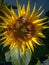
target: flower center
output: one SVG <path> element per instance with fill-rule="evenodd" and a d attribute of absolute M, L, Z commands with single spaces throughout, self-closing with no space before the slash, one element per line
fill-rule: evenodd
<path fill-rule="evenodd" d="M 33 24 L 26 21 L 28 20 L 22 17 L 20 17 L 13 26 L 14 27 L 9 27 L 8 30 L 8 34 L 13 33 L 14 37 L 14 38 L 18 39 L 18 38 L 22 40 L 26 40 L 24 41 L 29 40 L 34 36 L 35 32 L 35 28 Z"/>

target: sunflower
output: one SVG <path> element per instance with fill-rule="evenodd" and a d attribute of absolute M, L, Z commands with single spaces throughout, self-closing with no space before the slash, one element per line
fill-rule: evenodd
<path fill-rule="evenodd" d="M 6 11 L 2 10 L 0 10 L 4 13 L 5 17 L 1 16 L 0 17 L 0 18 L 4 21 L 0 23 L 0 28 L 4 28 L 6 30 L 0 34 L 0 36 L 3 36 L 0 40 L 5 40 L 2 42 L 4 45 L 5 46 L 11 45 L 9 46 L 10 50 L 12 50 L 15 46 L 17 51 L 19 48 L 24 55 L 26 48 L 30 48 L 28 49 L 32 52 L 33 51 L 34 53 L 34 46 L 36 46 L 36 44 L 39 45 L 43 44 L 42 43 L 42 42 L 39 37 L 45 38 L 45 36 L 42 32 L 42 28 L 43 29 L 49 28 L 49 27 L 44 24 L 47 22 L 43 22 L 47 19 L 47 17 L 41 18 L 40 17 L 44 11 L 44 10 L 41 11 L 42 6 L 41 5 L 37 11 L 36 13 L 36 2 L 34 5 L 32 12 L 30 12 L 30 0 L 28 2 L 27 8 L 25 8 L 25 5 L 22 5 L 21 7 L 20 3 L 19 5 L 17 0 L 17 4 L 18 14 L 17 16 L 13 9 L 12 6 L 10 10 L 5 4 L 5 7 L 8 12 L 8 14 Z"/>

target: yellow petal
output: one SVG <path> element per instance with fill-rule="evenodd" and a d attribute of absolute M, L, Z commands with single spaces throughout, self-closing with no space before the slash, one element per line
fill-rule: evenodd
<path fill-rule="evenodd" d="M 11 19 L 11 16 L 6 12 L 2 10 L 1 10 L 5 15 L 7 18 Z"/>
<path fill-rule="evenodd" d="M 15 23 L 11 20 L 13 19 L 8 19 L 4 17 L 0 16 L 1 19 L 8 25 L 12 25 L 12 23 Z"/>
<path fill-rule="evenodd" d="M 20 18 L 21 14 L 21 7 L 19 3 L 18 5 L 18 0 L 16 0 L 17 7 L 18 11 L 18 15 Z"/>
<path fill-rule="evenodd" d="M 5 26 L 9 25 L 8 24 L 1 22 L 0 25 Z"/>
<path fill-rule="evenodd" d="M 35 2 L 34 7 L 30 16 L 29 20 L 32 18 L 35 12 L 36 8 L 36 4 Z"/>
<path fill-rule="evenodd" d="M 7 26 L 0 26 L 0 28 L 5 28 L 6 30 Z"/>
<path fill-rule="evenodd" d="M 12 50 L 13 49 L 15 45 L 13 44 L 10 45 L 10 50 Z"/>
<path fill-rule="evenodd" d="M 14 19 L 14 20 L 18 18 L 12 7 L 11 8 L 11 13 Z"/>
<path fill-rule="evenodd" d="M 0 41 L 6 39 L 6 37 L 4 37 L 0 39 Z"/>
<path fill-rule="evenodd" d="M 42 5 L 41 5 L 36 13 L 36 16 L 38 14 L 42 7 Z"/>
<path fill-rule="evenodd" d="M 34 52 L 34 48 L 32 43 L 33 42 L 29 41 L 29 44 L 33 52 Z"/>
<path fill-rule="evenodd" d="M 11 11 L 5 4 L 4 8 L 5 7 L 6 10 L 7 8 L 7 12 L 11 15 L 12 15 L 11 12 Z"/>
<path fill-rule="evenodd" d="M 2 33 L 1 32 L 0 36 L 3 36 L 7 34 L 7 31 L 6 31 Z"/>
<path fill-rule="evenodd" d="M 6 20 L 9 20 L 4 17 L 0 16 L 1 19 L 7 24 L 8 24 L 8 21 Z"/>
<path fill-rule="evenodd" d="M 25 50 L 25 46 L 23 44 L 22 46 L 22 54 L 24 54 Z"/>
<path fill-rule="evenodd" d="M 25 5 L 23 5 L 21 12 L 21 16 L 25 15 Z"/>
<path fill-rule="evenodd" d="M 32 41 L 36 43 L 38 45 L 42 45 L 38 42 L 41 42 L 35 38 L 32 38 Z"/>
<path fill-rule="evenodd" d="M 28 4 L 26 12 L 26 16 L 29 16 L 30 12 L 30 0 L 28 2 Z"/>
<path fill-rule="evenodd" d="M 31 53 L 31 49 L 27 41 L 26 44 L 26 45 L 30 51 Z"/>
<path fill-rule="evenodd" d="M 46 37 L 43 33 L 38 33 L 39 36 L 43 38 L 47 38 Z"/>
<path fill-rule="evenodd" d="M 39 17 L 43 14 L 44 10 L 43 10 L 36 16 Z"/>
<path fill-rule="evenodd" d="M 45 26 L 47 25 L 43 26 L 42 25 L 42 29 L 46 29 L 49 28 L 49 26 Z"/>
<path fill-rule="evenodd" d="M 49 22 L 45 22 L 41 23 L 37 24 L 37 25 L 41 26 Z"/>
<path fill-rule="evenodd" d="M 18 8 L 18 0 L 16 0 L 16 5 Z"/>
<path fill-rule="evenodd" d="M 32 22 L 34 24 L 40 23 L 47 19 L 46 16 L 45 18 L 39 19 Z"/>
<path fill-rule="evenodd" d="M 20 18 L 21 14 L 21 7 L 22 6 L 18 5 L 18 15 Z"/>

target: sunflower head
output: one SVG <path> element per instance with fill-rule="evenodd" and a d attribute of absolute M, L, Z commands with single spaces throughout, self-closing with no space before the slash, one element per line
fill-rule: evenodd
<path fill-rule="evenodd" d="M 4 22 L 1 22 L 0 24 L 0 28 L 4 28 L 6 30 L 4 32 L 0 34 L 0 36 L 4 36 L 2 37 L 4 38 L 0 39 L 1 40 L 6 39 L 1 43 L 4 43 L 4 46 L 10 45 L 9 49 L 10 47 L 10 50 L 14 48 L 15 46 L 17 51 L 20 47 L 22 53 L 24 54 L 24 53 L 27 47 L 28 49 L 29 47 L 30 51 L 34 51 L 34 48 L 35 44 L 41 45 L 41 41 L 38 37 L 46 38 L 44 37 L 46 36 L 42 33 L 42 29 L 44 29 L 49 28 L 49 26 L 46 26 L 45 23 L 47 22 L 43 22 L 47 19 L 47 17 L 41 18 L 40 17 L 44 11 L 43 9 L 40 13 L 40 11 L 42 7 L 41 5 L 38 10 L 37 11 L 38 12 L 34 12 L 36 11 L 36 3 L 35 2 L 34 7 L 31 13 L 30 10 L 30 0 L 28 2 L 28 5 L 26 9 L 24 4 L 23 6 L 22 4 L 22 7 L 19 3 L 18 5 L 18 0 L 17 2 L 18 16 L 14 11 L 12 7 L 11 8 L 10 10 L 5 4 L 5 7 L 10 14 L 10 16 L 6 11 L 2 10 L 1 10 L 5 15 L 5 17 L 1 16 L 0 17 Z"/>

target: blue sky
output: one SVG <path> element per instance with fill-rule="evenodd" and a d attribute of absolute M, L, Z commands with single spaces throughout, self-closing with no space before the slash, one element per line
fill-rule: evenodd
<path fill-rule="evenodd" d="M 31 4 L 31 11 L 35 2 L 36 2 L 37 6 L 36 5 L 37 9 L 40 7 L 40 5 L 44 6 L 41 8 L 46 10 L 45 11 L 43 15 L 45 15 L 45 14 L 49 9 L 49 0 L 30 0 Z M 11 5 L 14 4 L 12 5 L 16 5 L 16 1 L 15 3 L 16 0 L 5 0 L 3 1 Z M 27 5 L 28 0 L 18 0 L 20 4 L 24 4 Z"/>

